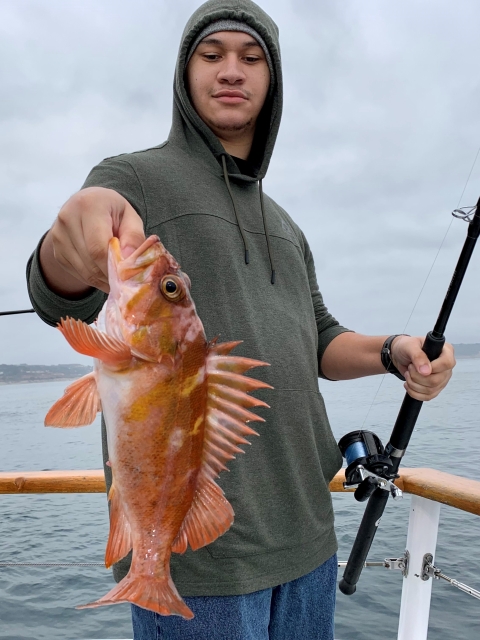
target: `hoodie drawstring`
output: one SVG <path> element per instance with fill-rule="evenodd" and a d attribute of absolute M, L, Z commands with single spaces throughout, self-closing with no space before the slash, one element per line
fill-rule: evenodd
<path fill-rule="evenodd" d="M 245 253 L 245 263 L 249 265 L 249 252 L 247 239 L 243 228 L 240 222 L 234 197 L 229 180 L 225 157 L 224 155 L 221 155 L 224 178 L 232 203 L 236 220 L 242 237 Z M 271 268 L 271 285 L 275 284 L 275 270 L 272 255 L 272 253 L 266 219 L 262 184 L 262 180 L 259 180 L 260 206 L 267 245 L 267 249 Z"/>
<path fill-rule="evenodd" d="M 259 184 L 260 202 L 263 222 L 266 239 L 269 258 L 271 270 L 271 285 L 275 284 L 275 271 L 272 254 L 265 213 L 264 200 L 262 182 L 262 180 L 259 180 Z"/>
<path fill-rule="evenodd" d="M 241 234 L 244 246 L 245 254 L 245 263 L 249 265 L 249 254 L 248 245 L 245 233 L 243 228 L 240 222 L 232 190 L 230 185 L 226 163 L 225 156 L 223 155 L 221 156 L 225 182 L 231 198 L 235 215 L 236 220 Z"/>

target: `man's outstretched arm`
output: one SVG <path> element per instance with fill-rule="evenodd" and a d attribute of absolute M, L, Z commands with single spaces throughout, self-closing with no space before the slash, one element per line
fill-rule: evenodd
<path fill-rule="evenodd" d="M 405 336 L 397 336 L 391 346 L 391 355 L 393 363 L 406 379 L 404 386 L 409 395 L 418 400 L 425 401 L 435 398 L 447 384 L 450 379 L 455 362 L 454 354 L 452 345 L 446 343 L 442 353 L 438 359 L 430 363 L 422 348 L 424 338 Z M 380 353 L 387 336 L 367 336 L 350 332 L 339 335 L 332 340 L 325 350 L 320 364 L 323 375 L 332 380 L 343 380 L 385 373 L 385 369 L 381 361 Z"/>

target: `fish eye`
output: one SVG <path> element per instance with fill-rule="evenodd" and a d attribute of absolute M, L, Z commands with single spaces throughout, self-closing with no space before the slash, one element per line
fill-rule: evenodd
<path fill-rule="evenodd" d="M 169 300 L 173 301 L 177 301 L 184 297 L 185 292 L 180 279 L 174 276 L 165 276 L 161 283 L 161 290 L 164 296 Z"/>

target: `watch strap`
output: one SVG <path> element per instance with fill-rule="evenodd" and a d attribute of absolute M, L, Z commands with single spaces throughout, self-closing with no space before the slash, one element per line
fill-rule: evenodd
<path fill-rule="evenodd" d="M 391 353 L 391 346 L 395 338 L 405 334 L 396 334 L 387 338 L 384 343 L 381 350 L 381 361 L 386 370 L 387 373 L 391 373 L 401 380 L 405 382 L 405 378 L 400 372 L 394 364 L 392 360 Z"/>

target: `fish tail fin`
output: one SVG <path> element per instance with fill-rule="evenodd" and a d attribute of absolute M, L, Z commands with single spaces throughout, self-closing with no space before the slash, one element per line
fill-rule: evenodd
<path fill-rule="evenodd" d="M 97 601 L 75 607 L 79 609 L 90 608 L 128 602 L 163 615 L 179 615 L 186 619 L 190 619 L 194 617 L 193 613 L 185 603 L 179 594 L 172 580 L 169 576 L 158 578 L 128 575 L 108 593 Z"/>

